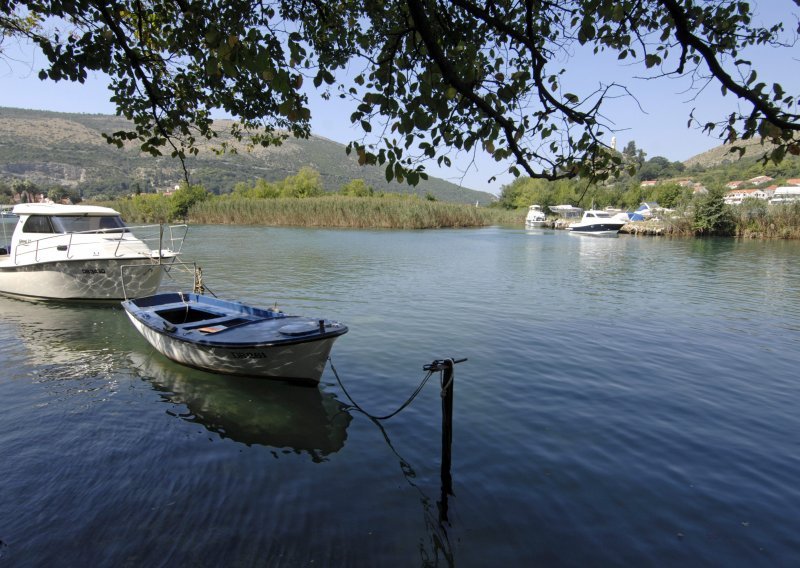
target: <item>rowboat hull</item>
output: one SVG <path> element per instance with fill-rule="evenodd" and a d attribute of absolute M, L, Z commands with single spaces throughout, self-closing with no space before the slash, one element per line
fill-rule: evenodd
<path fill-rule="evenodd" d="M 285 346 L 248 346 L 232 348 L 199 345 L 178 340 L 152 330 L 128 314 L 134 326 L 155 349 L 173 361 L 199 369 L 226 374 L 293 380 L 311 383 L 319 383 L 335 338 L 324 339 Z"/>
<path fill-rule="evenodd" d="M 279 311 L 257 308 L 234 302 L 192 293 L 163 293 L 126 301 L 122 305 L 134 326 L 154 348 L 168 358 L 185 365 L 217 373 L 289 380 L 295 382 L 319 384 L 335 339 L 349 331 L 346 326 L 334 321 L 287 315 Z"/>

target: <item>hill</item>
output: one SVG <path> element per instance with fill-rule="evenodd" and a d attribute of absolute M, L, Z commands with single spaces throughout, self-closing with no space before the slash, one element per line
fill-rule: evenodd
<path fill-rule="evenodd" d="M 764 154 L 772 150 L 773 146 L 770 142 L 762 143 L 762 138 L 757 138 L 746 140 L 740 140 L 735 143 L 726 143 L 699 154 L 688 159 L 683 162 L 686 167 L 699 166 L 703 168 L 711 168 L 735 163 L 741 160 L 745 160 L 753 162 L 764 156 Z M 731 152 L 732 147 L 745 147 L 745 153 L 740 157 L 738 152 Z"/>
<path fill-rule="evenodd" d="M 171 188 L 183 178 L 180 162 L 167 156 L 155 157 L 141 152 L 136 144 L 120 149 L 106 143 L 101 134 L 130 128 L 124 118 L 110 115 L 61 113 L 0 107 L 0 180 L 25 179 L 45 188 L 57 185 L 78 189 L 84 197 L 112 197 L 132 192 Z M 362 179 L 377 191 L 434 196 L 439 201 L 488 204 L 496 198 L 490 193 L 461 187 L 434 177 L 415 186 L 386 182 L 383 168 L 358 165 L 356 157 L 346 155 L 344 145 L 315 135 L 306 140 L 289 138 L 281 146 L 248 150 L 240 144 L 238 153 L 217 154 L 211 148 L 223 142 L 234 143 L 230 136 L 221 135 L 216 141 L 201 144 L 199 156 L 186 158 L 191 180 L 218 194 L 230 192 L 236 183 L 260 178 L 269 181 L 281 180 L 307 166 L 319 170 L 326 191 L 337 191 L 341 185 L 353 179 Z M 224 131 L 230 121 L 215 121 Z"/>

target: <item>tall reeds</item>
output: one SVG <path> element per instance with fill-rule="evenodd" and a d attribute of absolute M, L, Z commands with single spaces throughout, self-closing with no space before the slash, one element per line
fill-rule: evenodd
<path fill-rule="evenodd" d="M 739 205 L 725 206 L 725 210 L 729 220 L 726 231 L 717 235 L 743 238 L 782 239 L 800 239 L 800 202 L 785 204 L 770 204 L 764 200 L 750 199 Z M 625 230 L 634 234 L 676 236 L 702 236 L 703 232 L 698 229 L 692 210 L 682 210 L 658 220 L 652 220 L 630 223 Z"/>
<path fill-rule="evenodd" d="M 767 238 L 800 239 L 800 202 L 781 204 L 768 204 L 761 200 L 747 199 L 742 204 L 732 207 L 732 214 L 736 229 L 735 236 L 746 238 Z"/>
<path fill-rule="evenodd" d="M 257 199 L 222 197 L 195 204 L 189 211 L 189 219 L 193 223 L 355 228 L 416 229 L 457 227 L 473 227 L 504 224 L 519 225 L 524 218 L 522 214 L 491 208 L 477 208 L 469 205 L 432 201 L 416 198 L 386 196 L 371 198 L 329 195 L 320 197 L 299 199 L 289 198 Z"/>

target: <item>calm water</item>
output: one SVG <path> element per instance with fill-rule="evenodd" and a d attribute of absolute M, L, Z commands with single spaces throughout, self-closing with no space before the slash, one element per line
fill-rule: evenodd
<path fill-rule="evenodd" d="M 53 306 L 0 299 L 0 401 L 0 566 L 686 566 L 796 566 L 800 558 L 800 243 L 632 238 L 607 239 L 503 229 L 400 232 L 194 227 L 184 253 L 203 267 L 206 284 L 220 296 L 345 321 L 351 330 L 334 345 L 333 362 L 352 398 L 374 414 L 387 414 L 405 400 L 423 378 L 422 365 L 441 357 L 469 357 L 456 368 L 452 456 L 453 494 L 447 500 L 447 521 L 441 521 L 441 398 L 433 379 L 410 407 L 381 427 L 351 408 L 329 367 L 319 389 L 211 375 L 169 363 L 139 337 L 120 309 Z"/>

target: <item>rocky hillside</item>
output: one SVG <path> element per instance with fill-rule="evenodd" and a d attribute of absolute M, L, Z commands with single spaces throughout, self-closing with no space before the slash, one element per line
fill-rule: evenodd
<path fill-rule="evenodd" d="M 739 141 L 734 144 L 724 144 L 692 157 L 683 162 L 685 166 L 690 167 L 696 165 L 706 168 L 710 168 L 722 165 L 735 163 L 740 160 L 739 152 L 730 152 L 733 146 L 746 148 L 745 153 L 741 159 L 752 161 L 762 157 L 765 153 L 771 151 L 773 145 L 769 143 L 762 143 L 761 138 Z"/>
<path fill-rule="evenodd" d="M 147 191 L 172 187 L 184 178 L 179 162 L 166 156 L 155 158 L 140 151 L 135 144 L 120 150 L 106 143 L 101 134 L 129 128 L 124 118 L 114 116 L 59 113 L 8 108 L 0 108 L 0 180 L 26 179 L 44 188 L 58 184 L 78 189 L 86 196 L 101 195 L 111 197 L 136 190 Z M 435 177 L 422 182 L 416 187 L 386 182 L 383 168 L 359 166 L 355 157 L 346 155 L 344 145 L 321 137 L 313 137 L 307 140 L 289 139 L 280 147 L 258 148 L 252 151 L 242 147 L 238 153 L 215 154 L 211 142 L 202 146 L 199 156 L 187 159 L 191 180 L 216 193 L 229 193 L 236 183 L 260 178 L 275 182 L 296 173 L 303 167 L 309 166 L 320 172 L 326 191 L 336 191 L 343 184 L 353 179 L 362 178 L 377 191 L 431 195 L 442 201 L 489 204 L 495 197 L 490 193 L 463 188 Z M 223 131 L 226 121 L 218 121 Z"/>

